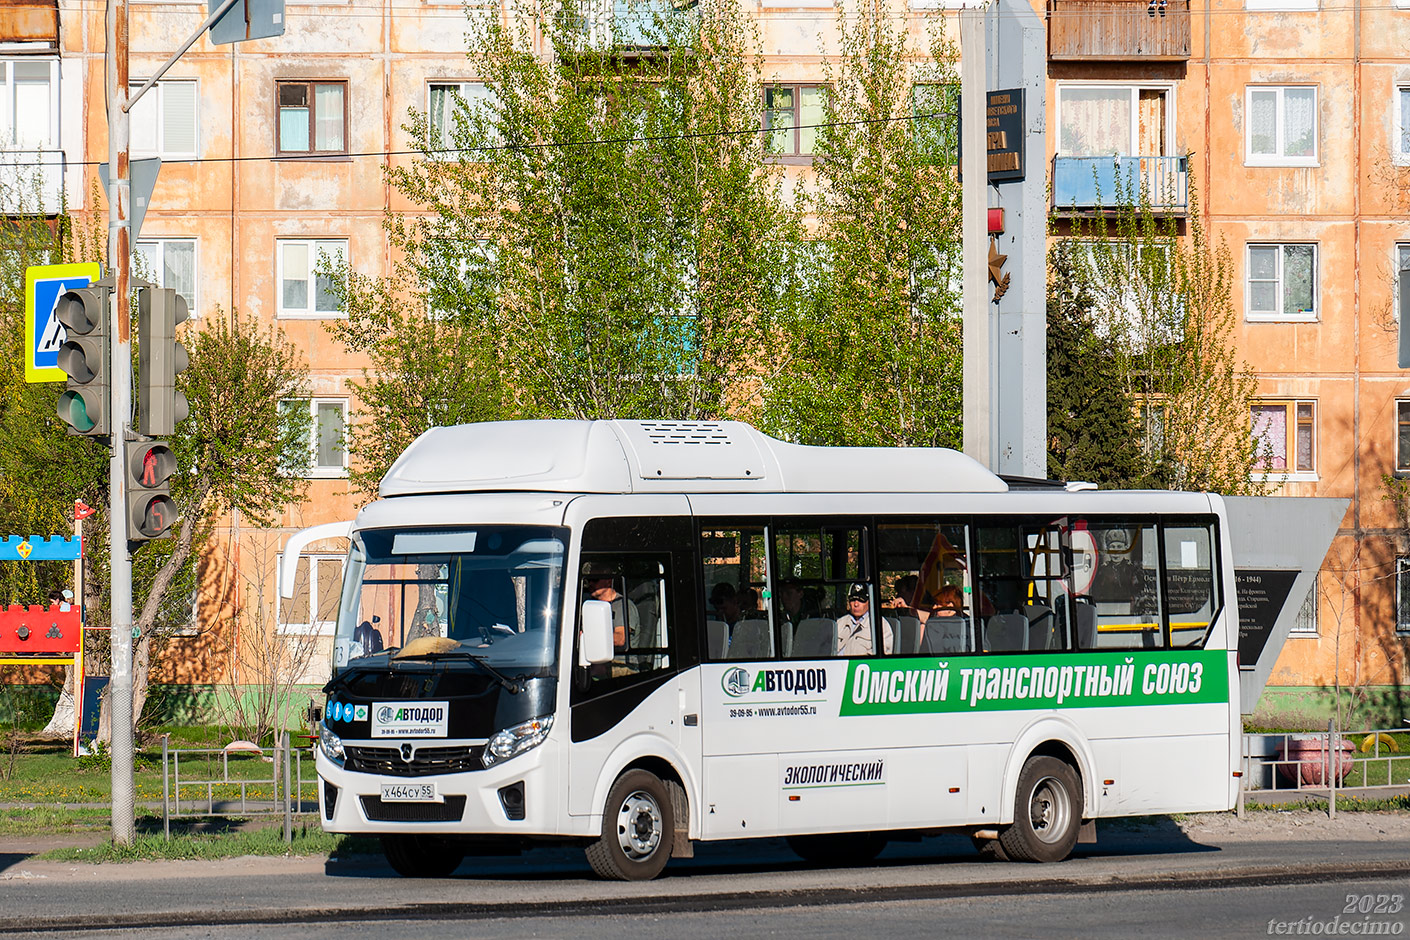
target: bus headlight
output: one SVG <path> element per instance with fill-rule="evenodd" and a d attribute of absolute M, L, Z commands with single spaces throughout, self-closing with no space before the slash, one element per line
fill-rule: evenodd
<path fill-rule="evenodd" d="M 325 723 L 319 723 L 319 745 L 322 752 L 327 758 L 340 766 L 344 763 L 345 755 L 341 738 L 332 732 Z"/>
<path fill-rule="evenodd" d="M 482 754 L 482 762 L 487 768 L 536 746 L 544 741 L 552 726 L 553 720 L 552 715 L 530 720 L 500 731 L 490 738 Z"/>

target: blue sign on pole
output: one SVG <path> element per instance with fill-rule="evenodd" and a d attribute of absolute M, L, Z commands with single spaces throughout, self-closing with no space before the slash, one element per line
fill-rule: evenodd
<path fill-rule="evenodd" d="M 25 271 L 25 328 L 24 363 L 25 381 L 31 383 L 65 381 L 68 377 L 57 365 L 58 350 L 66 338 L 66 332 L 54 315 L 58 298 L 67 290 L 86 287 L 101 278 L 101 265 L 94 263 L 30 266 Z"/>

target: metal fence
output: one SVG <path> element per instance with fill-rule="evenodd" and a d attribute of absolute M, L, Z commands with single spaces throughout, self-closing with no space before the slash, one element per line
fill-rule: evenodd
<path fill-rule="evenodd" d="M 235 815 L 246 817 L 283 815 L 285 843 L 292 841 L 292 818 L 295 813 L 317 812 L 317 775 L 311 771 L 307 779 L 304 773 L 305 757 L 312 761 L 311 747 L 292 747 L 289 733 L 284 733 L 277 744 L 267 755 L 263 749 L 201 748 L 171 748 L 167 735 L 162 740 L 163 830 L 169 841 L 171 819 Z M 236 770 L 232 776 L 232 759 Z M 306 790 L 311 798 L 304 800 Z"/>
<path fill-rule="evenodd" d="M 1357 732 L 1337 731 L 1330 721 L 1327 732 L 1267 734 L 1244 734 L 1240 803 L 1241 810 L 1245 793 L 1260 791 L 1266 793 L 1310 792 L 1318 796 L 1327 795 L 1333 815 L 1338 791 L 1351 791 L 1363 795 L 1368 791 L 1391 787 L 1400 788 L 1410 786 L 1410 733 L 1403 729 L 1373 729 Z"/>

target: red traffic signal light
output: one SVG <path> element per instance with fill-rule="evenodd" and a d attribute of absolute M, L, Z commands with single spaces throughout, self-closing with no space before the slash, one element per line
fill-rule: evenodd
<path fill-rule="evenodd" d="M 128 486 L 126 495 L 128 540 L 134 542 L 166 537 L 177 518 L 176 504 L 169 495 L 169 482 L 176 469 L 176 458 L 166 443 L 161 441 L 127 443 Z"/>

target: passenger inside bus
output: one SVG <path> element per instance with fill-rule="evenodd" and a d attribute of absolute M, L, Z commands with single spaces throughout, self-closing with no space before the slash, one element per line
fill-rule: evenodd
<path fill-rule="evenodd" d="M 740 605 L 738 595 L 734 585 L 728 582 L 719 582 L 711 589 L 710 602 L 712 609 L 712 618 L 732 626 L 740 619 Z"/>
<path fill-rule="evenodd" d="M 847 595 L 847 613 L 837 619 L 837 633 L 836 656 L 875 656 L 869 589 L 865 583 L 858 582 L 851 585 Z M 882 621 L 882 653 L 889 654 L 892 650 L 893 635 L 891 625 Z"/>
<path fill-rule="evenodd" d="M 919 611 L 923 625 L 920 650 L 922 654 L 937 655 L 967 651 L 970 647 L 968 618 L 963 614 L 963 594 L 957 585 L 948 584 L 941 587 L 927 610 L 923 608 Z"/>
<path fill-rule="evenodd" d="M 629 636 L 633 639 L 633 647 L 637 646 L 641 627 L 639 612 L 635 604 L 620 593 L 617 589 L 616 579 L 612 576 L 594 575 L 584 579 L 583 598 L 607 602 L 611 606 L 614 626 L 613 637 L 615 650 L 626 650 Z"/>

